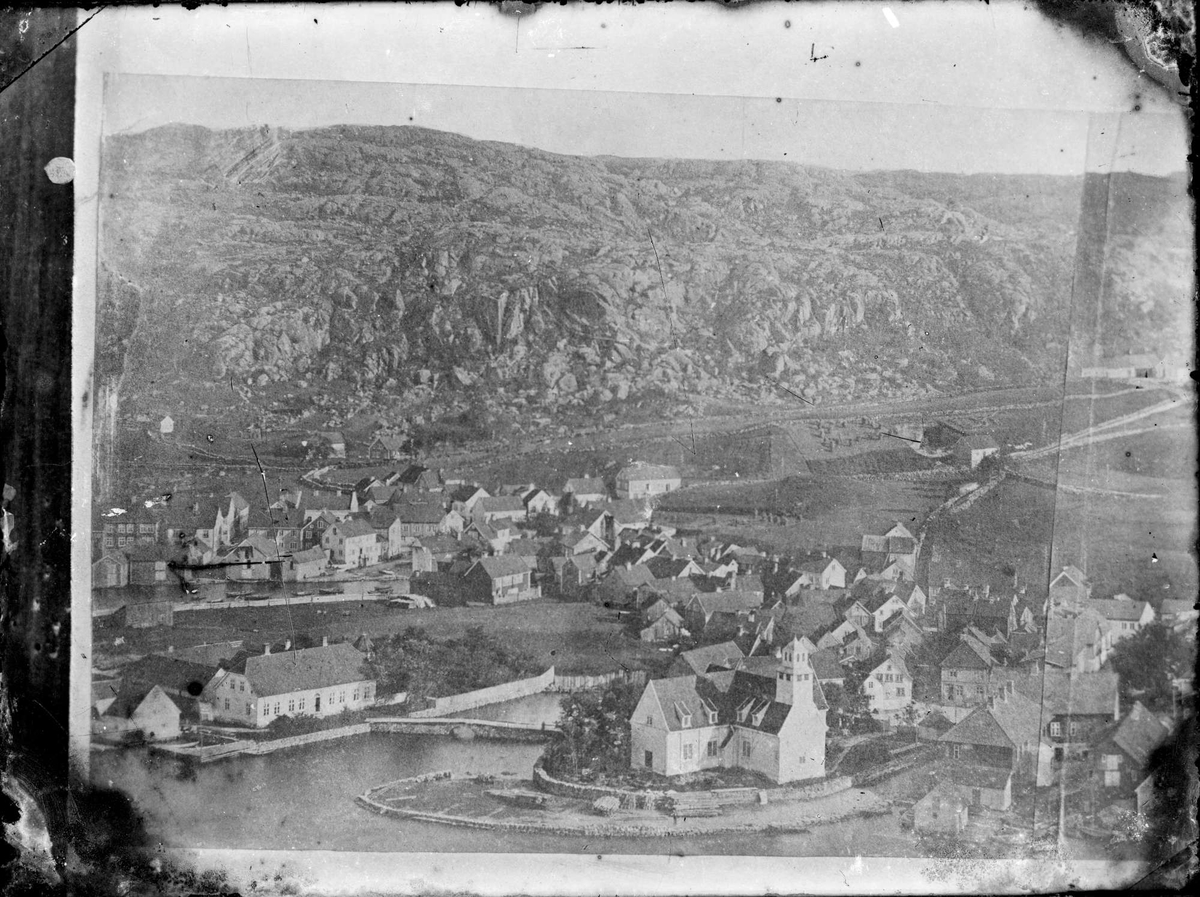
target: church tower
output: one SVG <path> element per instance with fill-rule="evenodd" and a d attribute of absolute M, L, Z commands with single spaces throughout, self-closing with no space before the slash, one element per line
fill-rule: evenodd
<path fill-rule="evenodd" d="M 810 658 L 816 648 L 807 637 L 798 637 L 783 646 L 778 657 L 775 701 L 803 709 L 814 710 L 814 674 Z"/>

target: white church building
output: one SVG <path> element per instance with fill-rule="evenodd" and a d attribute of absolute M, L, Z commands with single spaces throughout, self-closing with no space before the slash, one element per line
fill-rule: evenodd
<path fill-rule="evenodd" d="M 824 777 L 827 704 L 813 671 L 809 658 L 817 648 L 803 636 L 783 646 L 774 658 L 752 658 L 739 662 L 736 669 L 712 669 L 705 674 L 649 681 L 631 718 L 631 766 L 671 776 L 717 767 L 740 767 L 758 772 L 779 783 Z"/>

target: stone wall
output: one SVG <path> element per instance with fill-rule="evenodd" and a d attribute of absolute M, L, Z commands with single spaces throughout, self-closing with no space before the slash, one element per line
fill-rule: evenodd
<path fill-rule="evenodd" d="M 358 723 L 353 725 L 318 731 L 302 735 L 293 736 L 260 742 L 241 751 L 241 753 L 258 755 L 271 753 L 275 751 L 331 740 L 368 733 L 372 730 L 370 723 Z"/>
<path fill-rule="evenodd" d="M 533 769 L 533 781 L 536 787 L 549 793 L 561 796 L 589 800 L 612 794 L 622 801 L 622 807 L 639 806 L 656 806 L 674 793 L 684 793 L 699 800 L 711 800 L 723 806 L 764 802 L 768 803 L 809 800 L 846 790 L 854 784 L 850 777 L 843 776 L 813 780 L 808 782 L 765 789 L 743 788 L 716 789 L 705 791 L 675 792 L 671 790 L 632 790 L 564 781 L 549 776 L 540 760 Z"/>
<path fill-rule="evenodd" d="M 367 723 L 371 732 L 381 732 L 399 734 L 453 735 L 455 730 L 471 732 L 471 737 L 486 739 L 532 742 L 548 740 L 554 736 L 557 729 L 497 721 L 454 718 L 376 718 Z"/>

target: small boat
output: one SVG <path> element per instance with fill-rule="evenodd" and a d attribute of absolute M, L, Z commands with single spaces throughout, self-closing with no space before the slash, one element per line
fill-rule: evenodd
<path fill-rule="evenodd" d="M 272 597 L 269 593 L 248 593 L 240 596 L 242 599 L 248 601 L 257 601 L 266 600 Z"/>
<path fill-rule="evenodd" d="M 310 591 L 298 591 L 294 593 L 294 597 L 311 597 L 317 593 Z"/>
<path fill-rule="evenodd" d="M 204 599 L 206 603 L 221 603 L 228 599 L 220 596 L 208 597 L 210 598 Z M 228 596 L 231 597 L 238 597 L 236 596 Z"/>
<path fill-rule="evenodd" d="M 318 594 L 328 596 L 340 595 L 344 592 L 339 588 L 322 588 L 318 590 Z"/>

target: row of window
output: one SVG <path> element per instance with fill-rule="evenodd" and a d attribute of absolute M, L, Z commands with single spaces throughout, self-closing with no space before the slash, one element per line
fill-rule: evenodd
<path fill-rule="evenodd" d="M 1063 728 L 1060 721 L 1056 720 L 1050 723 L 1050 735 L 1057 738 L 1063 734 Z M 1079 728 L 1077 721 L 1070 720 L 1068 729 L 1070 737 L 1074 737 L 1078 734 Z"/>
<path fill-rule="evenodd" d="M 793 681 L 793 675 L 789 673 L 785 673 L 781 671 L 776 675 L 779 680 Z M 796 674 L 795 681 L 808 681 L 810 677 L 810 674 L 805 673 L 803 674 Z"/>

